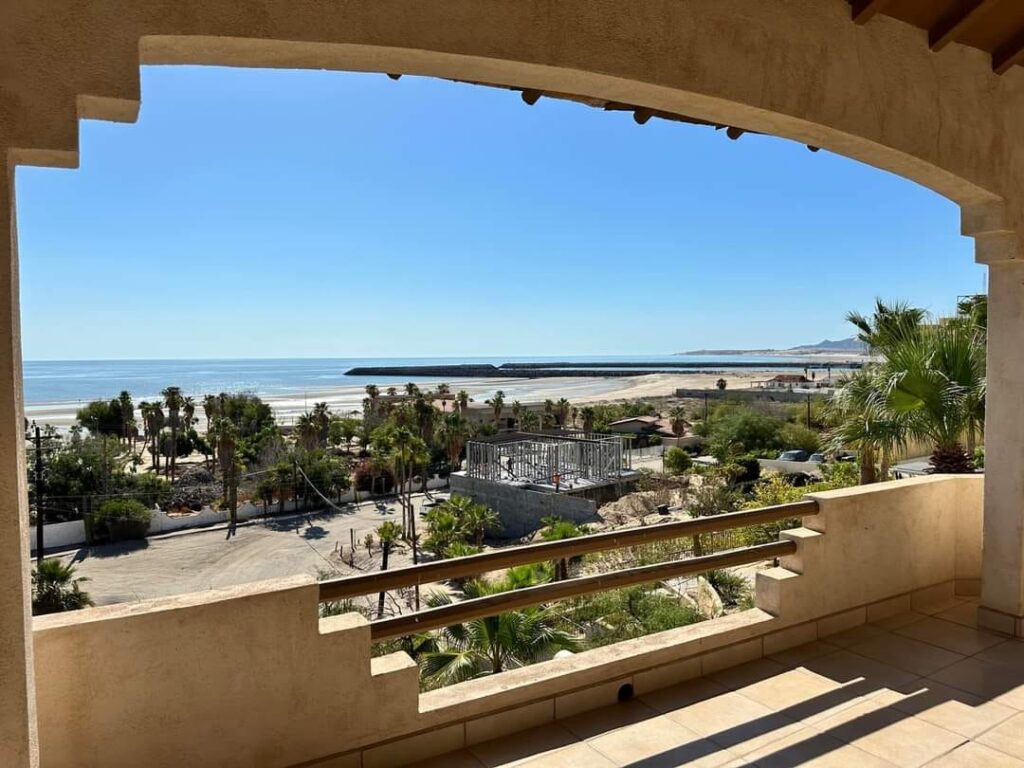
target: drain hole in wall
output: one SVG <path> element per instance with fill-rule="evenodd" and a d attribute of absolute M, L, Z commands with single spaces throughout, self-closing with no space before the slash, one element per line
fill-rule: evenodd
<path fill-rule="evenodd" d="M 617 698 L 618 702 L 626 702 L 633 698 L 634 694 L 634 690 L 633 685 L 628 683 L 621 686 L 618 691 Z"/>

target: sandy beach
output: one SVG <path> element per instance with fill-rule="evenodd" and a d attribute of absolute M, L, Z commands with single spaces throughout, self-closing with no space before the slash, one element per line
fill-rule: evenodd
<path fill-rule="evenodd" d="M 482 402 L 502 390 L 508 403 L 517 400 L 525 404 L 564 397 L 576 404 L 672 395 L 676 388 L 713 388 L 720 377 L 726 379 L 729 389 L 747 389 L 752 381 L 768 378 L 770 373 L 744 371 L 717 373 L 662 373 L 613 378 L 579 377 L 529 379 L 454 380 L 449 384 L 454 392 L 464 388 L 475 402 Z M 272 407 L 280 424 L 288 425 L 317 402 L 327 402 L 334 413 L 340 415 L 360 415 L 365 392 L 362 386 L 344 386 L 305 391 L 286 395 L 261 395 Z M 33 403 L 25 405 L 26 417 L 31 421 L 66 429 L 74 423 L 76 412 L 86 401 Z M 201 402 L 204 392 L 185 392 Z M 196 412 L 204 427 L 201 406 Z M 429 389 L 432 384 L 422 384 L 423 389 Z"/>

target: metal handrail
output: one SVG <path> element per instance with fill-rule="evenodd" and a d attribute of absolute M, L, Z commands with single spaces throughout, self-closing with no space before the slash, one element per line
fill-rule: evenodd
<path fill-rule="evenodd" d="M 706 556 L 655 564 L 543 584 L 471 599 L 414 613 L 370 622 L 371 640 L 376 641 L 421 632 L 556 600 L 701 572 L 751 563 L 766 559 L 792 554 L 796 551 L 796 543 L 789 539 Z"/>
<path fill-rule="evenodd" d="M 662 524 L 623 529 L 557 541 L 534 544 L 410 566 L 388 571 L 322 581 L 320 585 L 319 600 L 323 602 L 387 591 L 401 587 L 422 585 L 443 580 L 476 576 L 489 571 L 537 562 L 563 559 L 601 551 L 688 537 L 809 515 L 818 514 L 818 503 L 812 499 L 798 502 Z M 693 558 L 683 561 L 673 561 L 672 565 L 697 562 L 707 558 Z M 696 571 L 711 569 L 718 566 L 704 566 Z"/>

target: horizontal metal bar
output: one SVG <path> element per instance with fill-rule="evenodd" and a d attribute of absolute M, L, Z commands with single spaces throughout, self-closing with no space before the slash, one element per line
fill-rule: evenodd
<path fill-rule="evenodd" d="M 668 523 L 623 529 L 562 540 L 501 549 L 496 551 L 399 568 L 389 571 L 323 581 L 320 585 L 320 602 L 387 591 L 401 587 L 427 584 L 442 580 L 475 576 L 491 571 L 531 563 L 563 559 L 601 551 L 694 536 L 815 514 L 818 510 L 817 502 L 812 499 L 798 502 Z"/>
<path fill-rule="evenodd" d="M 797 545 L 793 540 L 784 540 L 696 558 L 690 558 L 544 584 L 468 600 L 411 614 L 370 622 L 371 637 L 374 641 L 421 632 L 548 602 L 701 572 L 757 562 L 794 553 Z"/>

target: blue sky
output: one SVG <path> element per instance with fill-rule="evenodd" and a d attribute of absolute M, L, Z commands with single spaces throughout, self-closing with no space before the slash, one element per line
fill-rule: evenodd
<path fill-rule="evenodd" d="M 748 135 L 734 142 L 712 129 L 654 120 L 640 128 L 629 115 L 544 99 L 528 108 L 514 92 L 419 78 L 344 73 L 153 67 L 142 69 L 143 101 L 138 124 L 125 125 L 86 121 L 82 125 L 80 170 L 20 168 L 17 175 L 25 359 L 469 355 L 657 354 L 703 347 L 783 347 L 850 335 L 842 317 L 848 309 L 868 309 L 875 296 L 905 299 L 936 312 L 950 312 L 956 295 L 982 290 L 984 271 L 973 263 L 971 240 L 960 236 L 957 207 L 928 190 L 864 165 L 780 139 Z"/>

